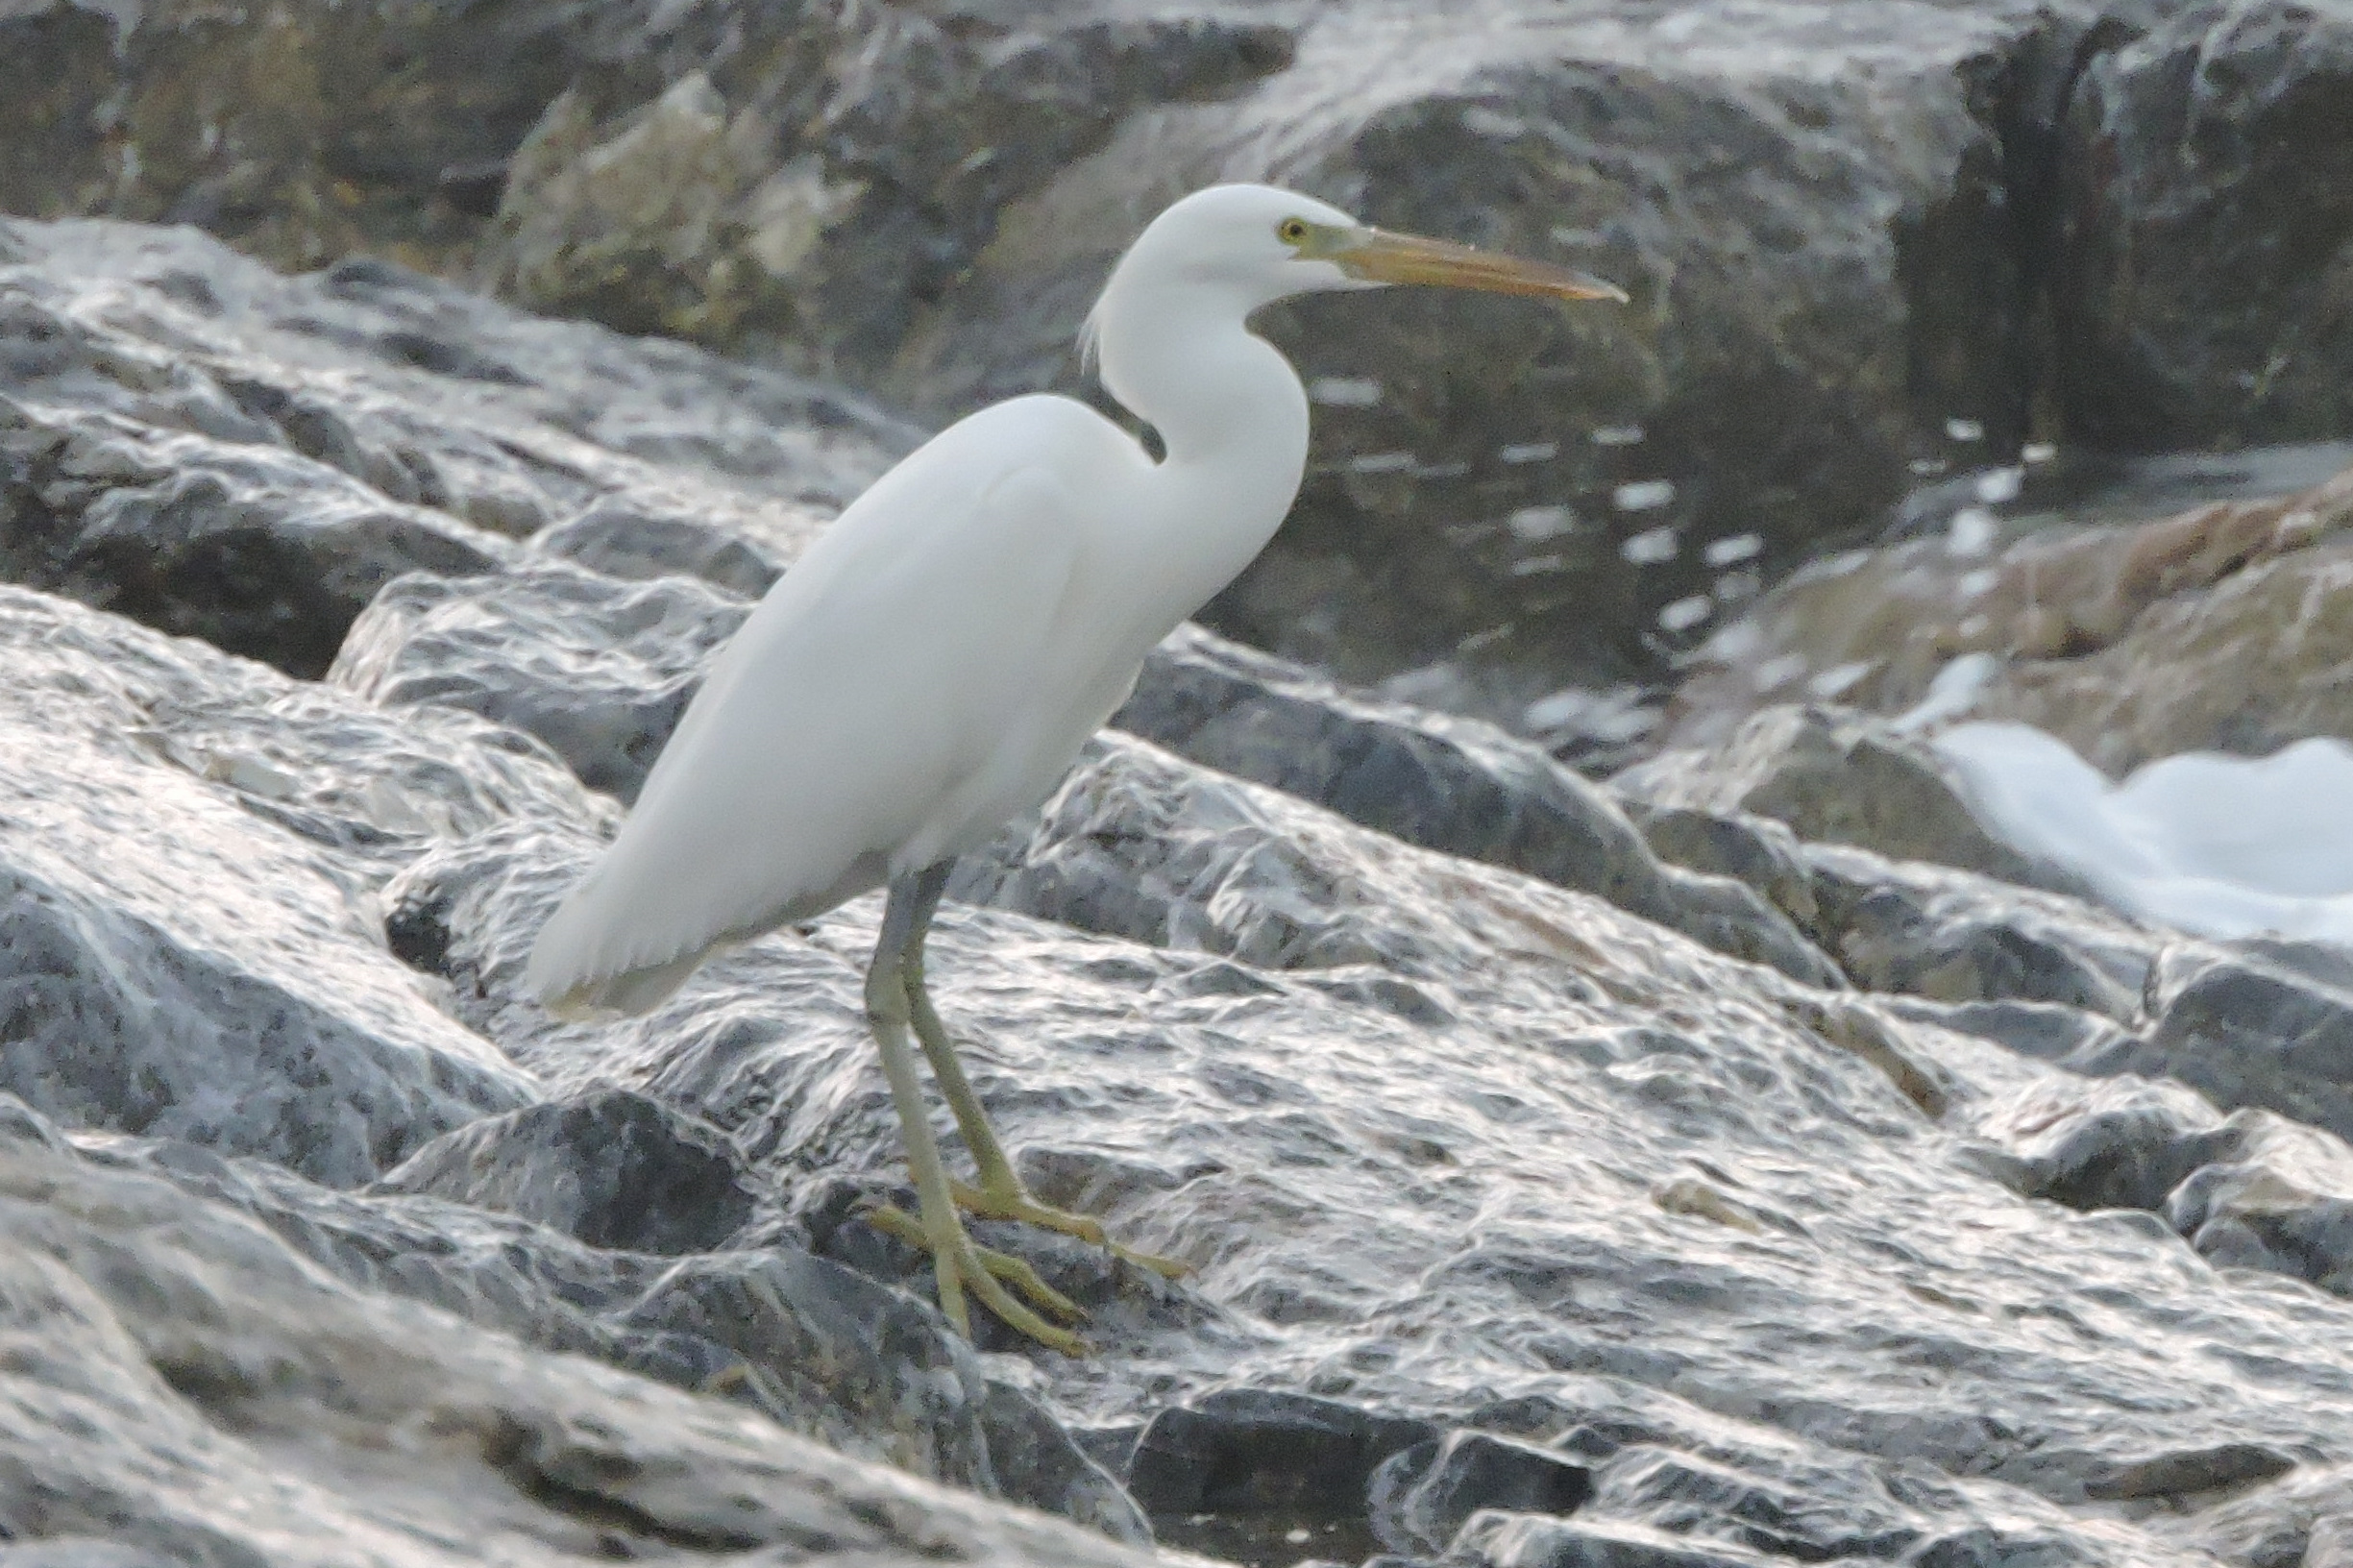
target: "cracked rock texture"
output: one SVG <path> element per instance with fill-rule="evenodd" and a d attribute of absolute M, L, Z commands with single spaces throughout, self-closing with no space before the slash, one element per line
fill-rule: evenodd
<path fill-rule="evenodd" d="M 1088 1358 L 1055 1358 L 984 1321 L 968 1346 L 929 1305 L 927 1264 L 862 1216 L 905 1195 L 896 1124 L 861 1015 L 874 898 L 742 945 L 644 1019 L 591 1025 L 550 1018 L 517 984 L 539 922 L 606 836 L 711 646 L 906 431 L 825 385 L 512 311 L 378 262 L 283 280 L 186 230 L 15 224 L 0 281 L 12 417 L 59 445 L 11 448 L 0 649 L 0 1532 L 13 1562 L 268 1564 L 609 1559 L 1087 1564 L 1148 1561 L 1147 1535 L 1238 1561 L 1670 1564 L 2273 1568 L 2341 1553 L 2353 1446 L 2352 992 L 2322 954 L 2193 941 L 1887 841 L 1863 817 L 1769 818 L 1753 767 L 1690 758 L 1670 801 L 1594 786 L 1495 729 L 1376 700 L 1201 633 L 1176 638 L 1049 802 L 960 869 L 929 961 L 976 1086 L 1035 1189 L 1195 1270 L 1172 1283 L 1067 1237 L 982 1225 L 1088 1309 Z M 146 538 L 158 558 L 254 536 L 257 568 L 142 576 Z M 182 507 L 104 512 L 108 496 L 170 490 Z M 392 562 L 394 535 L 472 552 Z M 311 528 L 349 514 L 401 530 Z"/>

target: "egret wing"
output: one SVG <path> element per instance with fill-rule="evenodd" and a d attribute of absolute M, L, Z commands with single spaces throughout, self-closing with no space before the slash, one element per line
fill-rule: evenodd
<path fill-rule="evenodd" d="M 1004 734 L 1035 720 L 1024 707 L 1054 683 L 1042 680 L 1091 534 L 1088 517 L 1057 465 L 1040 461 L 1033 440 L 1018 463 L 995 457 L 996 443 L 941 438 L 884 478 L 782 578 L 720 656 L 611 847 L 551 919 L 534 951 L 527 984 L 556 1006 L 642 1008 L 669 993 L 713 947 L 815 914 L 888 879 L 895 850 L 921 837 L 935 815 L 990 758 Z"/>

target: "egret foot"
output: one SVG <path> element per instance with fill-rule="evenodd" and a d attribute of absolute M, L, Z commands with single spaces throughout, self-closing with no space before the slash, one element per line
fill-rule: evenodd
<path fill-rule="evenodd" d="M 1008 1282 L 1046 1312 L 1074 1324 L 1087 1318 L 1084 1310 L 1046 1283 L 1025 1259 L 973 1244 L 951 1210 L 947 1216 L 946 1236 L 935 1237 L 923 1222 L 895 1207 L 879 1206 L 862 1216 L 876 1228 L 932 1255 L 941 1311 L 968 1341 L 972 1336 L 964 1296 L 967 1287 L 1008 1327 L 1066 1355 L 1080 1357 L 1087 1351 L 1079 1335 L 1054 1324 L 1015 1298 L 999 1281 Z"/>
<path fill-rule="evenodd" d="M 1072 1237 L 1092 1245 L 1101 1246 L 1118 1258 L 1175 1281 L 1191 1273 L 1191 1265 L 1180 1261 L 1134 1250 L 1110 1239 L 1100 1221 L 1094 1217 L 1041 1204 L 1017 1184 L 987 1183 L 977 1187 L 951 1179 L 950 1189 L 957 1206 L 979 1218 L 1018 1221 Z"/>

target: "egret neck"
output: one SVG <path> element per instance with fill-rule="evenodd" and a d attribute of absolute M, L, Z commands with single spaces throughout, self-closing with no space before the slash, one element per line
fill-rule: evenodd
<path fill-rule="evenodd" d="M 1292 502 L 1303 477 L 1309 442 L 1309 399 L 1297 374 L 1279 350 L 1248 329 L 1245 316 L 1259 303 L 1212 285 L 1154 288 L 1148 306 L 1123 288 L 1107 299 L 1098 317 L 1100 379 L 1120 404 L 1158 431 L 1166 455 L 1145 480 L 1153 539 L 1140 543 L 1172 612 L 1163 635 L 1231 581 L 1269 542 Z"/>

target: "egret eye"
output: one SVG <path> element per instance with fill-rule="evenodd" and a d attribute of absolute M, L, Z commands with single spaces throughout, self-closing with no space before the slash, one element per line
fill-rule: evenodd
<path fill-rule="evenodd" d="M 1276 230 L 1278 236 L 1283 242 L 1295 246 L 1304 243 L 1310 235 L 1310 226 L 1302 218 L 1292 217 L 1283 221 Z"/>

